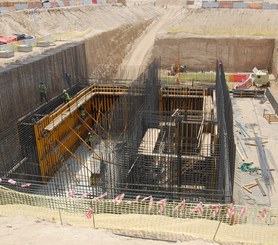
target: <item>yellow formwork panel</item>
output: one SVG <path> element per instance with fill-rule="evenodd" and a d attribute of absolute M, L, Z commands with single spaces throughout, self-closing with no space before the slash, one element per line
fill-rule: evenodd
<path fill-rule="evenodd" d="M 199 104 L 197 103 L 193 103 L 193 100 L 202 100 L 203 97 L 208 94 L 208 93 L 207 89 L 196 88 L 192 88 L 184 87 L 177 85 L 178 86 L 173 86 L 163 87 L 160 91 L 160 97 L 159 108 L 160 112 L 167 111 L 173 111 L 179 108 L 179 109 L 183 109 L 187 108 L 191 110 L 195 110 L 197 108 L 194 108 L 195 104 Z M 191 98 L 188 105 L 186 103 L 186 98 Z"/>
<path fill-rule="evenodd" d="M 76 107 L 78 102 L 85 97 L 85 103 L 83 104 L 85 111 L 90 113 L 86 120 L 86 124 L 91 127 L 95 122 L 99 123 L 104 118 L 104 114 L 111 109 L 115 101 L 118 97 L 126 94 L 128 90 L 125 86 L 118 87 L 106 85 L 100 86 L 93 85 L 83 90 L 68 103 L 59 107 L 52 113 L 46 116 L 39 121 L 34 126 L 37 147 L 38 149 L 38 157 L 42 176 L 52 176 L 59 168 L 61 164 L 61 159 L 67 159 L 70 155 L 68 149 L 74 150 L 80 142 L 80 138 L 72 131 L 72 129 L 80 136 L 86 136 L 86 132 L 88 131 L 88 127 L 79 119 L 80 115 L 80 111 L 77 109 L 68 113 L 69 108 Z M 61 117 L 67 113 L 68 115 L 62 119 L 62 121 L 53 127 L 53 130 L 45 130 L 45 128 L 53 122 L 57 117 Z M 78 107 L 82 105 L 79 103 Z"/>

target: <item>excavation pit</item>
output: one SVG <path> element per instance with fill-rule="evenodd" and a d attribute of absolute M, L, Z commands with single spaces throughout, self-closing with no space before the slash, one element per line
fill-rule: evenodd
<path fill-rule="evenodd" d="M 211 82 L 201 85 L 164 85 L 158 77 L 159 64 L 157 60 L 153 62 L 141 77 L 141 81 L 135 81 L 124 85 L 115 81 L 109 84 L 102 81 L 89 86 L 75 88 L 72 100 L 65 105 L 59 97 L 48 105 L 44 106 L 34 113 L 22 119 L 18 124 L 23 160 L 19 168 L 5 177 L 25 180 L 33 184 L 25 191 L 58 196 L 67 196 L 70 190 L 74 190 L 74 196 L 92 198 L 98 196 L 105 192 L 112 197 L 124 192 L 127 198 L 134 198 L 138 195 L 145 196 L 151 194 L 158 198 L 167 198 L 173 200 L 185 198 L 191 201 L 214 202 L 229 202 L 232 197 L 232 182 L 228 183 L 232 178 L 234 162 L 232 142 L 225 138 L 227 134 L 231 136 L 233 131 L 223 132 L 227 129 L 218 126 L 231 120 L 225 113 L 219 117 L 219 110 L 228 103 L 222 94 L 227 91 L 217 70 L 218 80 L 216 84 Z M 90 141 L 89 131 L 93 136 Z M 231 158 L 225 158 L 229 153 Z"/>

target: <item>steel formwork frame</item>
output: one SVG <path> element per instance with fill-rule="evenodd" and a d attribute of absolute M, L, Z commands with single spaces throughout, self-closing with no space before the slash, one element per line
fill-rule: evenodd
<path fill-rule="evenodd" d="M 217 79 L 216 87 L 206 86 L 193 87 L 180 85 L 166 85 L 160 84 L 159 71 L 159 61 L 154 61 L 146 71 L 137 80 L 124 85 L 116 83 L 110 84 L 94 84 L 80 91 L 69 103 L 59 107 L 52 113 L 45 115 L 39 115 L 33 123 L 34 131 L 29 136 L 36 145 L 34 152 L 22 152 L 22 158 L 35 155 L 33 162 L 37 162 L 39 167 L 32 175 L 39 177 L 35 180 L 29 178 L 30 174 L 21 175 L 19 181 L 31 181 L 32 185 L 28 190 L 41 193 L 64 196 L 71 189 L 75 189 L 77 195 L 88 193 L 87 197 L 94 197 L 106 191 L 111 198 L 118 193 L 125 193 L 127 197 L 133 198 L 138 195 L 149 195 L 176 200 L 184 198 L 190 201 L 215 202 L 228 202 L 231 198 L 232 182 L 228 188 L 227 180 L 232 176 L 233 158 L 234 152 L 225 147 L 232 146 L 233 135 L 225 125 L 231 125 L 230 111 L 226 112 L 229 107 L 229 102 L 222 96 L 226 92 Z M 82 118 L 79 110 L 80 106 L 84 106 L 86 117 Z M 93 142 L 88 142 L 88 132 L 93 132 Z M 6 174 L 4 178 L 10 178 L 18 175 Z M 22 124 L 19 130 L 27 131 Z M 227 140 L 225 136 L 227 132 L 231 138 Z M 218 79 L 225 76 L 218 73 Z"/>

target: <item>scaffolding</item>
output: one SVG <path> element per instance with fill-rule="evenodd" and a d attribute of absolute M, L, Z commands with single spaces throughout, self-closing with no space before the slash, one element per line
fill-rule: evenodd
<path fill-rule="evenodd" d="M 1 169 L 4 184 L 17 190 L 57 196 L 66 196 L 74 192 L 75 196 L 93 198 L 107 192 L 108 197 L 112 198 L 120 193 L 125 193 L 125 197 L 132 198 L 147 195 L 174 200 L 186 199 L 192 202 L 227 202 L 231 201 L 232 185 L 228 181 L 233 175 L 233 151 L 228 148 L 224 149 L 227 145 L 232 146 L 232 139 L 226 139 L 226 134 L 232 138 L 232 133 L 228 127 L 231 123 L 230 111 L 226 114 L 228 102 L 222 103 L 224 90 L 217 79 L 216 85 L 191 86 L 181 85 L 164 85 L 160 83 L 159 70 L 159 61 L 155 60 L 141 76 L 135 81 L 123 82 L 111 79 L 109 83 L 102 80 L 78 91 L 69 103 L 58 102 L 54 110 L 37 112 L 25 118 L 18 123 L 18 151 L 20 156 L 17 163 L 11 162 L 8 171 Z M 7 182 L 8 179 L 14 179 L 19 183 L 31 183 L 28 188 L 22 189 L 19 184 L 10 186 Z M 17 164 L 21 164 L 26 167 L 18 171 Z"/>

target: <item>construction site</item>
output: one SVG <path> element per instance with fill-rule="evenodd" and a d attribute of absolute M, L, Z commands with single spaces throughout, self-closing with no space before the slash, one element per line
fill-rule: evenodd
<path fill-rule="evenodd" d="M 135 238 L 154 239 L 158 242 L 184 242 L 197 239 L 230 244 L 276 244 L 278 231 L 277 158 L 278 125 L 277 38 L 278 10 L 204 8 L 199 2 L 175 1 L 122 1 L 112 4 L 103 0 L 103 4 L 93 4 L 21 10 L 0 14 L 1 45 L 0 52 L 0 216 L 33 218 L 60 224 L 107 229 L 117 235 Z M 26 33 L 24 40 L 15 41 L 10 37 L 15 33 Z M 261 21 L 260 26 L 253 23 L 259 14 Z M 7 238 L 8 244 L 18 244 Z"/>

